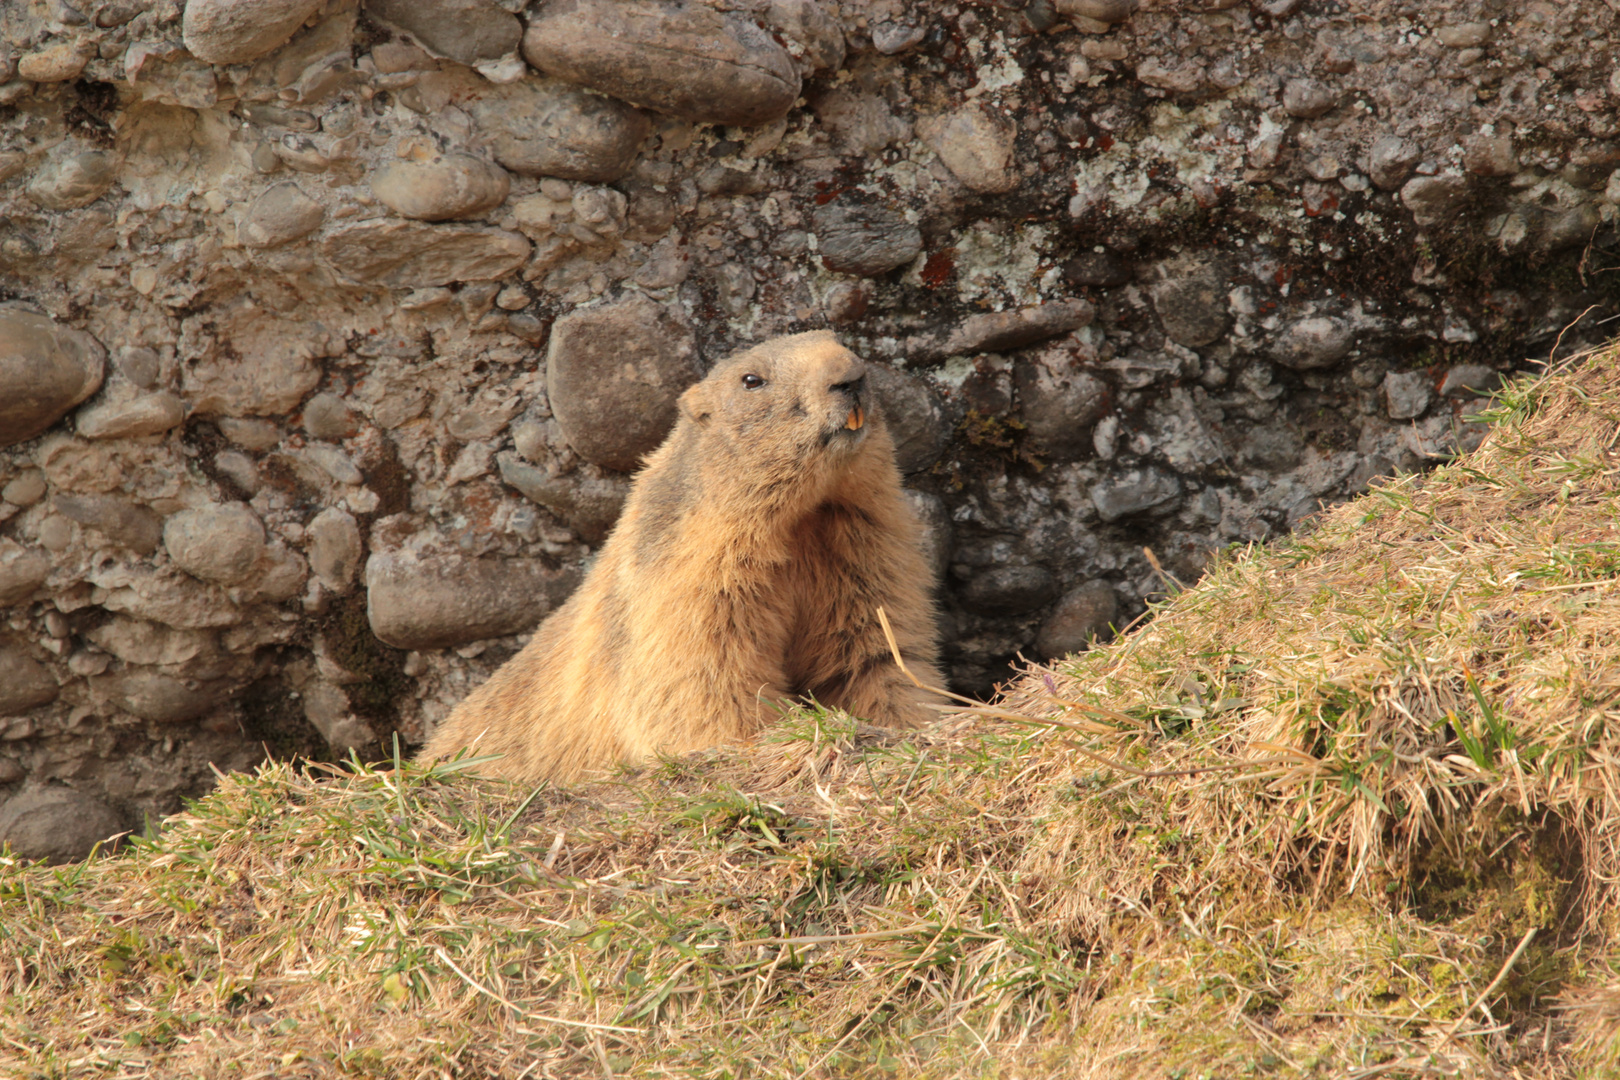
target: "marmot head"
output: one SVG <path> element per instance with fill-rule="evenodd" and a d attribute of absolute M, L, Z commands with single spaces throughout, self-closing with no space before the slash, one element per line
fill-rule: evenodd
<path fill-rule="evenodd" d="M 882 425 L 866 375 L 866 363 L 839 343 L 830 331 L 819 331 L 776 338 L 723 360 L 701 381 L 682 394 L 680 405 L 683 417 L 728 446 L 738 458 L 759 466 L 805 468 L 820 463 L 833 466 L 850 458 Z"/>

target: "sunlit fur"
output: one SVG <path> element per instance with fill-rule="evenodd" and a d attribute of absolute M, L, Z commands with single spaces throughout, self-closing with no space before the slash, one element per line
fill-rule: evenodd
<path fill-rule="evenodd" d="M 565 780 L 612 766 L 748 738 L 778 715 L 774 704 L 805 696 L 880 724 L 911 727 L 935 715 L 922 704 L 937 699 L 916 689 L 893 664 L 875 610 L 884 607 L 909 666 L 926 684 L 940 686 L 930 570 L 921 550 L 918 524 L 904 500 L 890 436 L 864 377 L 865 364 L 824 331 L 774 339 L 724 361 L 682 396 L 677 426 L 634 481 L 623 515 L 576 595 L 542 624 L 530 643 L 455 709 L 430 738 L 423 757 L 440 758 L 467 746 L 476 754 L 502 754 L 483 771 L 523 781 Z M 746 389 L 744 375 L 758 375 L 764 385 Z"/>

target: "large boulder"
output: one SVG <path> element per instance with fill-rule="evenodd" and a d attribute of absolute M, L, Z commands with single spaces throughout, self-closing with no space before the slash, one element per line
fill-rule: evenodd
<path fill-rule="evenodd" d="M 547 391 L 555 417 L 568 442 L 585 460 L 623 472 L 637 468 L 643 456 L 658 447 L 675 423 L 678 395 L 703 375 L 692 330 L 678 310 L 640 295 L 619 303 L 584 309 L 556 320 L 547 352 Z"/>
<path fill-rule="evenodd" d="M 638 105 L 700 122 L 742 125 L 761 125 L 785 116 L 798 96 L 801 80 L 788 52 L 746 18 L 680 0 L 554 0 L 533 16 L 523 40 L 523 55 L 536 69 Z"/>
<path fill-rule="evenodd" d="M 366 564 L 367 611 L 372 632 L 384 643 L 402 649 L 442 648 L 529 631 L 572 592 L 580 579 L 577 569 L 558 570 L 534 559 L 471 558 L 399 553 L 371 555 Z"/>
<path fill-rule="evenodd" d="M 105 350 L 91 335 L 58 324 L 47 316 L 16 308 L 0 308 L 0 448 L 22 442 L 42 432 L 101 387 L 105 371 Z"/>

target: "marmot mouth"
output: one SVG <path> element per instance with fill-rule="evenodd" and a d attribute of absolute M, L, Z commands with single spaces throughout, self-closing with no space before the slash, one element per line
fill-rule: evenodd
<path fill-rule="evenodd" d="M 846 429 L 853 431 L 859 430 L 864 424 L 865 417 L 863 409 L 858 404 L 851 409 L 845 424 Z"/>

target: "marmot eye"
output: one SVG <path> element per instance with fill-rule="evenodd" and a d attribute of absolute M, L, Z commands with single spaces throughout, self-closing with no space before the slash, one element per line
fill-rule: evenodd
<path fill-rule="evenodd" d="M 756 389 L 764 385 L 765 380 L 756 374 L 749 373 L 742 376 L 741 382 L 744 387 L 749 390 Z"/>

